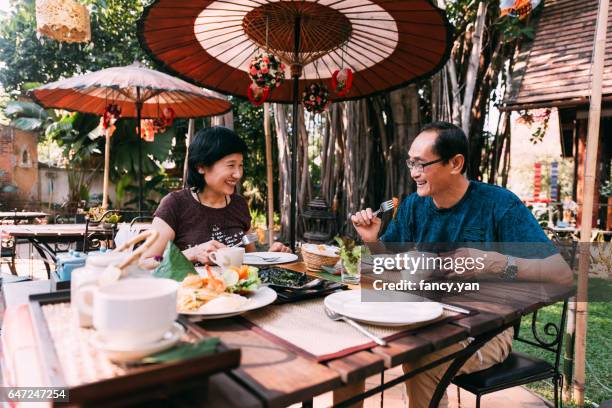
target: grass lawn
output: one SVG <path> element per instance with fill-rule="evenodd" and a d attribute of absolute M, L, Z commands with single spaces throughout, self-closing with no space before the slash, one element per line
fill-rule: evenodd
<path fill-rule="evenodd" d="M 612 399 L 612 392 L 604 388 L 612 389 L 612 341 L 610 337 L 612 333 L 612 282 L 592 277 L 589 281 L 589 299 L 593 298 L 591 294 L 598 293 L 597 299 L 601 301 L 589 303 L 588 312 L 587 345 L 586 356 L 587 362 L 586 399 L 589 404 L 600 404 L 606 400 Z M 563 304 L 559 303 L 543 309 L 538 313 L 539 336 L 549 340 L 543 333 L 543 322 L 553 322 L 558 323 Z M 515 350 L 542 358 L 554 365 L 554 355 L 544 350 L 538 349 L 527 344 L 515 341 L 514 346 Z M 528 387 L 552 402 L 553 398 L 553 387 L 551 381 L 542 381 L 529 385 Z M 531 334 L 531 318 L 528 316 L 522 319 L 521 326 L 522 337 L 530 338 L 527 334 Z M 607 301 L 602 301 L 605 297 L 603 293 L 607 294 Z M 562 352 L 561 369 L 563 364 L 563 354 Z"/>

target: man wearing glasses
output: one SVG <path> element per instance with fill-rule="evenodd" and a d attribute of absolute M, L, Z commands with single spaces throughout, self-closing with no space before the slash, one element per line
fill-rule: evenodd
<path fill-rule="evenodd" d="M 532 281 L 546 281 L 564 284 L 572 284 L 572 272 L 567 264 L 554 248 L 531 213 L 513 193 L 500 187 L 469 180 L 465 177 L 469 149 L 467 137 L 459 127 L 445 122 L 436 122 L 425 126 L 410 147 L 406 163 L 416 184 L 416 192 L 403 200 L 394 219 L 380 237 L 381 220 L 374 216 L 370 207 L 351 216 L 354 227 L 365 243 L 376 246 L 386 243 L 409 243 L 422 244 L 479 242 L 484 243 L 530 243 L 526 247 L 537 248 L 537 256 L 515 257 L 496 252 L 462 248 L 454 251 L 452 256 L 479 257 L 486 259 L 484 272 L 498 274 L 504 278 Z M 459 374 L 480 371 L 505 360 L 511 349 L 513 332 L 510 328 L 493 339 L 480 349 L 479 353 L 466 362 Z M 450 363 L 435 367 L 406 381 L 410 408 L 426 408 L 437 385 Z M 466 344 L 457 344 L 422 357 L 413 363 L 404 365 L 404 370 L 409 371 L 456 351 Z M 445 408 L 448 403 L 446 395 L 439 404 Z"/>

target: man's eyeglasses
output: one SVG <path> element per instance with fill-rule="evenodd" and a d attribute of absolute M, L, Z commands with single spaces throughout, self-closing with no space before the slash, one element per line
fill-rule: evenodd
<path fill-rule="evenodd" d="M 439 159 L 424 163 L 415 162 L 414 160 L 408 159 L 406 160 L 406 164 L 410 171 L 413 171 L 417 173 L 421 173 L 423 172 L 425 167 L 429 166 L 436 163 L 442 162 L 444 159 L 441 158 Z"/>

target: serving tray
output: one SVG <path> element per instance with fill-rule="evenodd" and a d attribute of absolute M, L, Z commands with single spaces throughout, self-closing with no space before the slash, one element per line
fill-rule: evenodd
<path fill-rule="evenodd" d="M 39 350 L 42 370 L 48 387 L 63 388 L 69 390 L 69 401 L 71 405 L 130 405 L 152 400 L 164 400 L 195 389 L 204 397 L 207 389 L 208 379 L 212 374 L 228 371 L 238 366 L 240 361 L 240 349 L 231 349 L 220 343 L 215 353 L 175 362 L 135 366 L 119 365 L 108 360 L 82 338 L 86 338 L 94 330 L 71 327 L 58 336 L 57 329 L 49 328 L 49 305 L 53 305 L 54 321 L 57 321 L 57 313 L 70 313 L 69 303 L 70 299 L 70 290 L 51 293 L 31 295 L 29 304 L 34 332 Z M 180 318 L 179 323 L 183 325 L 186 333 L 180 341 L 186 342 L 195 342 L 209 336 L 203 329 L 185 319 Z M 79 364 L 86 364 L 88 373 L 100 369 L 102 373 L 93 380 L 79 375 Z M 65 319 L 76 323 L 68 314 Z"/>

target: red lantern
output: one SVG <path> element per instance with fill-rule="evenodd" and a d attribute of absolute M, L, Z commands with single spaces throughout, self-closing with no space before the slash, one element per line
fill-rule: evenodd
<path fill-rule="evenodd" d="M 341 97 L 346 95 L 350 90 L 352 86 L 353 76 L 353 71 L 349 68 L 345 68 L 338 70 L 334 71 L 331 78 L 331 85 L 333 90 Z"/>

